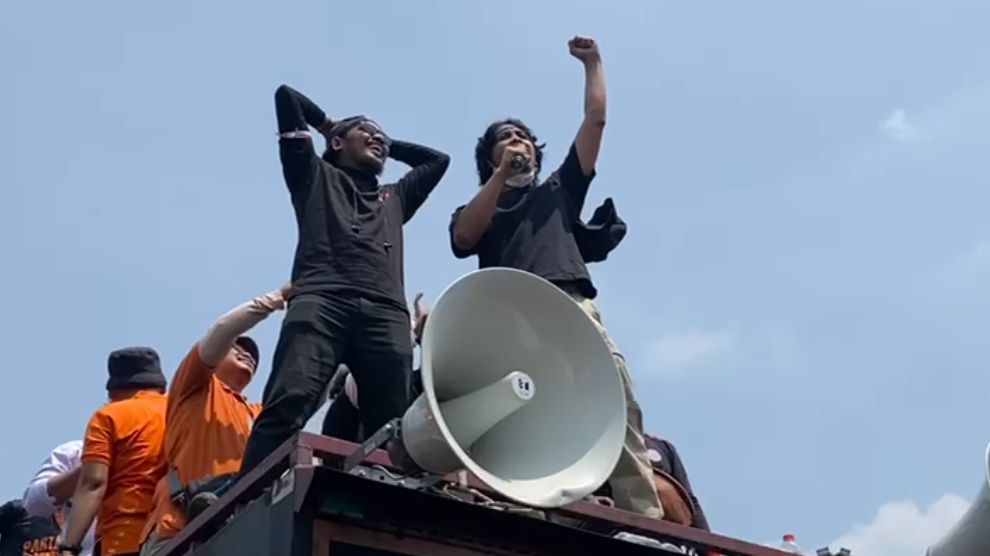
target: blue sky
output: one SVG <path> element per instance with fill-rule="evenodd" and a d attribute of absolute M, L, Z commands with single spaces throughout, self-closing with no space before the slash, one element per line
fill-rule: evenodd
<path fill-rule="evenodd" d="M 0 255 L 6 316 L 0 343 L 5 360 L 0 398 L 1 494 L 15 497 L 50 447 L 81 435 L 89 414 L 103 401 L 106 353 L 131 343 L 156 346 L 169 373 L 214 317 L 248 297 L 278 287 L 288 276 L 296 229 L 277 163 L 272 93 L 283 81 L 310 95 L 335 117 L 364 112 L 380 121 L 392 135 L 438 147 L 454 157 L 447 176 L 406 231 L 407 294 L 422 290 L 429 301 L 475 263 L 453 259 L 445 235 L 450 212 L 474 192 L 473 142 L 491 119 L 521 116 L 548 142 L 548 162 L 559 163 L 581 119 L 582 69 L 567 53 L 566 40 L 577 33 L 593 36 L 601 44 L 609 90 L 609 124 L 588 211 L 610 195 L 629 224 L 629 236 L 607 262 L 592 267 L 606 324 L 627 355 L 649 429 L 676 442 L 715 530 L 762 543 L 791 530 L 810 549 L 850 533 L 872 556 L 918 553 L 889 539 L 867 540 L 892 506 L 926 521 L 947 492 L 962 496 L 949 512 L 956 516 L 978 489 L 989 422 L 990 228 L 990 132 L 989 5 L 974 0 L 793 2 L 511 1 L 496 3 L 433 1 L 364 3 L 286 2 L 263 6 L 232 2 L 129 3 L 15 2 L 0 7 L 0 53 L 7 85 L 1 88 Z M 266 376 L 279 321 L 275 317 L 258 328 Z M 386 175 L 399 176 L 402 166 L 392 161 Z M 248 392 L 260 396 L 261 379 Z"/>

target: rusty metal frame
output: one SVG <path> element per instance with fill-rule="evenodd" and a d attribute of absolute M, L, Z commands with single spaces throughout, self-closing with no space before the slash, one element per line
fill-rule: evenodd
<path fill-rule="evenodd" d="M 360 446 L 346 441 L 300 431 L 272 453 L 256 468 L 236 484 L 215 504 L 191 522 L 159 552 L 157 556 L 180 556 L 206 540 L 207 531 L 215 531 L 242 505 L 256 498 L 268 490 L 286 489 L 293 498 L 293 506 L 297 512 L 302 508 L 317 466 L 332 469 L 338 468 L 345 457 L 353 453 Z M 551 511 L 556 515 L 587 523 L 599 530 L 622 530 L 714 552 L 727 556 L 785 556 L 779 550 L 659 520 L 585 501 L 579 501 Z M 332 541 L 345 542 L 391 550 L 398 553 L 461 556 L 493 553 L 473 551 L 469 548 L 444 546 L 434 541 L 405 537 L 400 540 L 392 533 L 351 523 L 340 523 L 318 519 L 313 525 L 313 554 L 332 555 Z M 365 463 L 394 469 L 386 453 L 377 449 L 366 457 Z M 469 474 L 469 486 L 494 495 L 488 487 Z M 321 466 L 316 465 L 315 457 L 324 459 Z M 456 482 L 456 477 L 447 477 L 452 482 Z"/>

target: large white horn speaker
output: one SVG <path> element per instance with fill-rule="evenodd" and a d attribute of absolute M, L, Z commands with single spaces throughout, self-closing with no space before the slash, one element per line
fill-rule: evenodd
<path fill-rule="evenodd" d="M 927 552 L 927 556 L 985 556 L 990 554 L 990 444 L 985 451 L 983 463 L 984 473 L 981 491 L 968 510 L 949 532 L 936 544 L 929 548 Z"/>
<path fill-rule="evenodd" d="M 609 349 L 593 322 L 567 294 L 534 274 L 507 268 L 491 268 L 469 273 L 451 284 L 438 298 L 427 321 L 422 340 L 422 377 L 424 392 L 403 416 L 402 441 L 412 459 L 429 472 L 444 474 L 466 468 L 493 489 L 516 502 L 537 507 L 559 507 L 596 491 L 608 478 L 620 455 L 626 431 L 626 405 L 621 380 Z"/>

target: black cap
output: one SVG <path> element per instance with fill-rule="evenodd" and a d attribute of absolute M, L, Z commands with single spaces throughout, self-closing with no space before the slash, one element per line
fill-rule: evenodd
<path fill-rule="evenodd" d="M 116 350 L 110 353 L 108 360 L 108 371 L 109 377 L 105 387 L 109 391 L 121 389 L 164 388 L 167 383 L 161 369 L 160 359 L 158 353 L 150 347 L 129 347 Z"/>
<path fill-rule="evenodd" d="M 256 369 L 260 362 L 260 354 L 258 345 L 253 339 L 248 336 L 240 336 L 235 340 L 235 344 L 239 346 L 250 354 L 254 358 Z"/>

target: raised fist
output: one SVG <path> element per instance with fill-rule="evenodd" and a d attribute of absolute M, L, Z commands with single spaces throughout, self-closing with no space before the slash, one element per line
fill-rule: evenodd
<path fill-rule="evenodd" d="M 568 42 L 569 51 L 571 55 L 586 64 L 591 62 L 600 60 L 600 53 L 597 44 L 594 39 L 584 37 L 576 36 Z"/>

